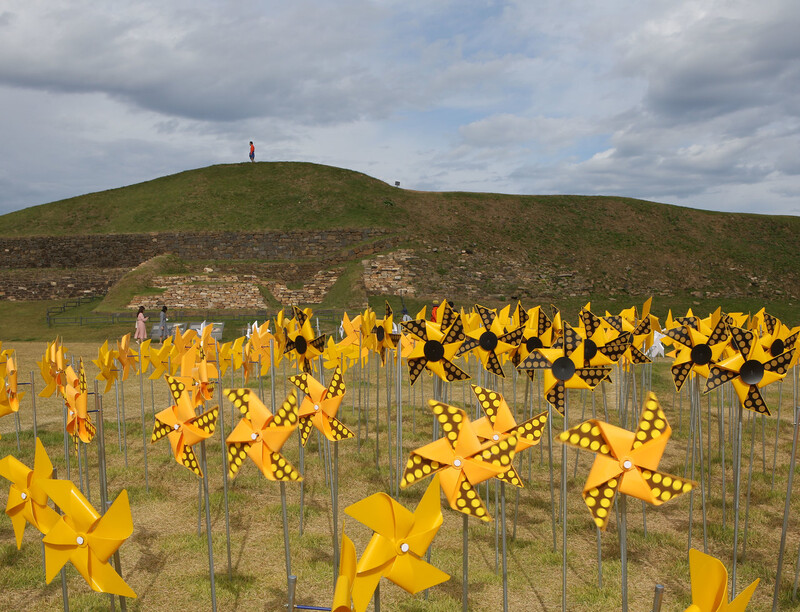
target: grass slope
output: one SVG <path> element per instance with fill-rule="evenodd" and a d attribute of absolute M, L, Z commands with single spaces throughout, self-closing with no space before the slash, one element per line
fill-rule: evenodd
<path fill-rule="evenodd" d="M 770 278 L 788 291 L 800 264 L 800 218 L 710 212 L 626 198 L 598 196 L 528 196 L 451 192 L 419 192 L 399 189 L 358 172 L 308 163 L 281 162 L 221 165 L 171 175 L 143 183 L 17 211 L 0 217 L 0 236 L 51 235 L 217 229 L 323 229 L 353 227 L 384 227 L 404 232 L 411 242 L 427 241 L 434 244 L 447 244 L 455 250 L 476 249 L 495 253 L 499 262 L 505 256 L 515 256 L 534 266 L 553 265 L 587 273 L 593 278 L 619 280 L 620 274 L 634 283 L 641 277 L 663 276 L 666 286 L 693 280 L 692 286 L 710 286 L 735 276 L 743 291 Z"/>

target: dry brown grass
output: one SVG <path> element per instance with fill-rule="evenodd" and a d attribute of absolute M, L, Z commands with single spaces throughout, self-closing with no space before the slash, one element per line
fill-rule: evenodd
<path fill-rule="evenodd" d="M 104 397 L 110 499 L 126 488 L 130 494 L 135 532 L 121 550 L 123 575 L 139 596 L 129 610 L 211 609 L 205 533 L 198 537 L 198 479 L 174 461 L 165 440 L 148 446 L 149 492 L 145 490 L 138 377 L 124 383 L 128 456 L 127 468 L 118 441 L 114 390 Z M 232 578 L 228 578 L 223 506 L 221 439 L 217 433 L 207 446 L 218 610 L 280 610 L 285 599 L 285 574 L 279 486 L 262 478 L 254 466 L 247 464 L 229 490 Z M 508 545 L 510 610 L 559 610 L 561 606 L 561 544 L 553 551 L 546 445 L 542 454 L 536 447 L 515 461 L 527 485 L 520 495 L 517 538 Z M 659 581 L 667 587 L 663 610 L 682 610 L 690 603 L 688 565 L 686 561 L 689 497 L 684 495 L 659 508 L 647 507 L 647 537 L 643 533 L 641 504 L 629 501 L 629 585 L 632 610 L 650 610 L 654 585 Z M 755 457 L 747 557 L 739 563 L 739 590 L 758 576 L 762 581 L 749 609 L 757 612 L 771 608 L 791 440 L 792 385 L 788 379 L 784 386 L 776 485 L 770 490 L 774 419 L 766 427 L 766 463 L 763 469 L 759 428 Z M 329 606 L 333 593 L 331 500 L 315 435 L 306 451 L 304 533 L 299 535 L 299 484 L 287 484 L 293 572 L 298 575 L 298 603 Z M 602 538 L 604 588 L 597 589 L 596 531 L 579 493 L 593 457 L 581 453 L 577 479 L 572 479 L 576 452 L 568 452 L 569 611 L 619 610 L 620 566 L 615 518 Z M 28 527 L 21 552 L 16 550 L 10 522 L 5 515 L 0 516 L 0 610 L 54 610 L 62 606 L 59 580 L 44 587 L 39 533 Z M 362 407 L 367 389 L 371 392 L 368 432 L 359 451 L 356 439 L 343 442 L 340 448 L 340 520 L 346 506 L 376 491 L 389 491 L 384 378 L 380 384 L 380 472 L 375 468 L 375 367 L 370 368 L 372 387 L 362 386 Z M 461 516 L 444 507 L 445 523 L 433 543 L 432 562 L 452 576 L 450 581 L 430 591 L 429 600 L 408 595 L 384 580 L 380 588 L 384 610 L 461 610 Z M 502 579 L 495 572 L 495 523 L 470 522 L 470 607 L 476 610 L 502 609 Z M 712 470 L 708 503 L 709 551 L 731 566 L 733 538 L 731 448 L 726 446 L 727 522 L 723 530 L 716 395 L 711 396 Z M 684 396 L 683 425 L 679 431 L 680 410 L 668 385 L 665 361 L 654 368 L 653 384 L 674 428 L 673 438 L 660 466 L 665 471 L 682 474 L 688 431 L 688 401 Z M 429 379 L 422 393 L 415 387 L 412 396 L 403 380 L 404 454 L 430 440 L 430 415 L 420 400 L 433 396 Z M 61 402 L 54 398 L 37 400 L 39 432 L 61 477 L 67 473 L 63 455 Z M 0 457 L 10 452 L 30 464 L 33 453 L 30 398 L 23 399 L 21 452 L 17 452 L 13 417 L 0 420 Z M 783 576 L 781 610 L 800 609 L 789 601 L 800 536 L 797 531 L 800 503 L 795 494 Z M 83 610 L 108 609 L 108 597 L 92 592 L 72 568 L 68 571 L 71 609 Z M 164 381 L 154 382 L 155 399 L 151 400 L 149 380 L 144 382 L 147 438 L 154 412 L 169 405 Z M 22 373 L 33 370 L 45 347 L 42 343 L 16 344 Z M 345 375 L 349 388 L 339 416 L 355 429 L 356 375 L 354 370 Z M 97 443 L 89 446 L 92 503 L 99 505 Z M 351 519 L 344 524 L 360 553 L 371 533 Z M 85 358 L 91 378 L 96 371 L 89 361 L 98 351 L 95 344 L 71 344 L 69 353 Z M 702 548 L 701 500 L 695 496 L 693 544 Z M 422 483 L 400 493 L 401 502 L 413 509 L 425 488 Z M 570 397 L 570 424 L 578 423 L 583 401 L 579 392 Z M 561 447 L 554 443 L 556 502 L 559 494 Z M 751 432 L 746 426 L 742 499 L 745 491 Z M 515 490 L 507 489 L 509 536 L 513 525 Z M 287 446 L 286 457 L 298 465 L 298 443 L 294 437 Z M 451 403 L 460 404 L 466 393 L 457 385 L 450 392 Z M 608 392 L 612 422 L 617 422 L 614 386 Z M 517 379 L 517 405 L 522 407 L 525 382 Z M 768 390 L 768 405 L 777 407 L 778 387 Z M 501 386 L 510 404 L 513 396 L 510 378 Z M 231 429 L 230 403 L 224 402 L 226 431 Z M 283 396 L 283 381 L 277 377 L 277 397 Z M 492 487 L 489 510 L 497 518 Z M 264 392 L 269 404 L 269 379 L 265 380 Z M 553 423 L 556 431 L 563 427 L 559 418 Z M 595 408 L 603 410 L 599 394 Z"/>

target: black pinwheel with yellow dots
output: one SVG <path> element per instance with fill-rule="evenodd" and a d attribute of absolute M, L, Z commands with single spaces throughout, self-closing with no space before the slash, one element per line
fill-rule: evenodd
<path fill-rule="evenodd" d="M 461 345 L 456 354 L 458 356 L 470 351 L 474 351 L 486 371 L 501 377 L 505 377 L 499 357 L 512 351 L 520 345 L 524 331 L 524 327 L 519 327 L 507 332 L 500 323 L 496 312 L 480 305 L 476 305 L 476 310 L 480 317 L 483 326 L 467 333 L 465 340 Z"/>
<path fill-rule="evenodd" d="M 754 331 L 736 327 L 730 327 L 733 344 L 737 350 L 735 355 L 710 366 L 710 371 L 704 392 L 706 393 L 718 387 L 726 382 L 731 381 L 741 404 L 746 409 L 763 414 L 771 415 L 760 389 L 784 377 L 794 357 L 794 347 L 773 357 L 759 342 Z"/>
<path fill-rule="evenodd" d="M 610 366 L 597 366 L 585 367 L 584 344 L 578 333 L 569 325 L 565 324 L 562 337 L 557 340 L 552 349 L 538 349 L 529 355 L 517 369 L 528 372 L 531 377 L 536 369 L 544 372 L 543 391 L 546 399 L 560 414 L 564 414 L 567 389 L 592 389 L 610 374 Z"/>
<path fill-rule="evenodd" d="M 412 386 L 423 370 L 427 369 L 441 379 L 449 382 L 469 379 L 469 375 L 452 362 L 461 344 L 465 339 L 461 318 L 456 315 L 452 318 L 452 322 L 448 328 L 442 327 L 438 324 L 421 319 L 401 323 L 407 333 L 419 340 L 412 349 L 407 358 L 410 380 Z"/>
<path fill-rule="evenodd" d="M 325 350 L 326 334 L 315 337 L 311 324 L 310 317 L 302 310 L 293 305 L 295 317 L 299 329 L 295 332 L 287 332 L 287 338 L 283 354 L 294 355 L 302 371 L 310 373 L 313 369 L 313 363 Z"/>

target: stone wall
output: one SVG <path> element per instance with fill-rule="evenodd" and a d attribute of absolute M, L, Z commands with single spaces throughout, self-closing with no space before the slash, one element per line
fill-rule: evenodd
<path fill-rule="evenodd" d="M 59 236 L 0 237 L 0 268 L 71 268 L 78 267 L 101 268 L 132 268 L 157 255 L 171 253 L 188 260 L 241 259 L 279 260 L 296 259 L 314 259 L 327 261 L 334 257 L 349 259 L 373 253 L 397 240 L 382 229 L 368 228 L 320 231 L 186 232 L 169 232 L 138 234 Z M 380 244 L 361 245 L 358 243 L 377 239 Z"/>
<path fill-rule="evenodd" d="M 285 284 L 277 282 L 269 283 L 266 285 L 279 303 L 287 306 L 305 304 L 317 304 L 322 302 L 325 296 L 337 280 L 341 273 L 341 269 L 335 269 L 333 270 L 323 270 L 314 275 L 309 281 L 303 283 L 302 287 L 298 289 L 289 289 Z"/>
<path fill-rule="evenodd" d="M 412 284 L 415 273 L 409 269 L 409 263 L 413 258 L 413 252 L 406 249 L 400 249 L 384 255 L 378 255 L 374 258 L 362 262 L 364 269 L 364 282 L 368 295 L 386 295 L 409 296 L 415 295 L 415 290 Z"/>
<path fill-rule="evenodd" d="M 262 296 L 257 285 L 250 283 L 216 283 L 212 284 L 196 284 L 174 285 L 166 289 L 164 293 L 157 295 L 136 296 L 128 306 L 132 310 L 144 305 L 146 310 L 160 310 L 161 306 L 166 304 L 171 309 L 245 310 L 250 311 L 267 309 L 267 305 Z"/>
<path fill-rule="evenodd" d="M 67 299 L 90 295 L 105 295 L 110 287 L 130 270 L 125 268 L 99 269 L 78 268 L 65 270 L 57 269 L 0 270 L 0 300 L 17 301 Z"/>

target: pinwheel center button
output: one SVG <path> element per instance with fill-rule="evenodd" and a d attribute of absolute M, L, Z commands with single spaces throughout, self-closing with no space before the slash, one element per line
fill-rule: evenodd
<path fill-rule="evenodd" d="M 693 363 L 701 366 L 706 365 L 712 361 L 712 351 L 708 344 L 699 344 L 691 348 L 690 357 Z"/>
<path fill-rule="evenodd" d="M 173 428 L 174 430 L 178 430 L 180 427 L 181 426 L 177 423 L 175 424 L 174 424 Z"/>
<path fill-rule="evenodd" d="M 444 356 L 444 347 L 441 342 L 434 340 L 427 340 L 423 347 L 423 353 L 426 359 L 431 362 L 440 362 Z"/>
<path fill-rule="evenodd" d="M 584 359 L 587 361 L 592 359 L 597 355 L 598 349 L 597 344 L 592 340 L 587 338 L 584 342 Z"/>
<path fill-rule="evenodd" d="M 633 469 L 634 465 L 633 461 L 628 457 L 623 457 L 620 461 L 620 465 L 622 469 L 626 471 L 631 471 L 629 470 Z"/>
<path fill-rule="evenodd" d="M 27 498 L 27 494 L 26 492 L 22 492 L 20 495 L 20 496 L 22 500 L 26 500 Z"/>
<path fill-rule="evenodd" d="M 543 343 L 539 337 L 534 336 L 526 340 L 526 348 L 529 353 L 534 351 L 534 350 L 543 348 Z"/>
<path fill-rule="evenodd" d="M 385 329 L 382 327 L 377 327 L 376 330 L 376 337 L 378 341 L 379 342 L 383 342 L 383 341 L 385 337 Z"/>
<path fill-rule="evenodd" d="M 553 375 L 560 381 L 566 381 L 572 378 L 576 369 L 575 365 L 569 357 L 563 356 L 555 360 L 551 369 Z"/>
<path fill-rule="evenodd" d="M 492 437 L 493 442 L 494 441 L 498 441 L 500 438 L 500 436 L 499 435 L 495 433 Z"/>
<path fill-rule="evenodd" d="M 314 404 L 313 408 L 315 412 L 320 410 L 320 406 L 318 404 Z"/>
<path fill-rule="evenodd" d="M 81 546 L 85 545 L 85 539 L 83 536 L 79 535 L 76 537 L 76 541 L 77 545 Z"/>
<path fill-rule="evenodd" d="M 763 364 L 759 360 L 751 359 L 753 360 L 748 360 L 740 367 L 740 377 L 746 384 L 753 385 L 758 384 L 763 378 L 765 369 Z"/>
<path fill-rule="evenodd" d="M 402 554 L 403 554 L 407 553 L 410 549 L 410 548 L 409 544 L 405 542 L 401 542 L 398 548 L 398 551 Z"/>
<path fill-rule="evenodd" d="M 461 467 L 463 463 L 462 459 L 457 457 L 457 458 L 454 459 L 453 464 L 454 467 L 459 468 Z"/>
<path fill-rule="evenodd" d="M 479 344 L 482 349 L 486 351 L 492 351 L 496 348 L 498 344 L 498 340 L 497 335 L 490 331 L 486 331 L 479 337 Z"/>
<path fill-rule="evenodd" d="M 254 432 L 251 435 L 251 440 L 256 441 L 258 438 L 258 434 Z"/>

